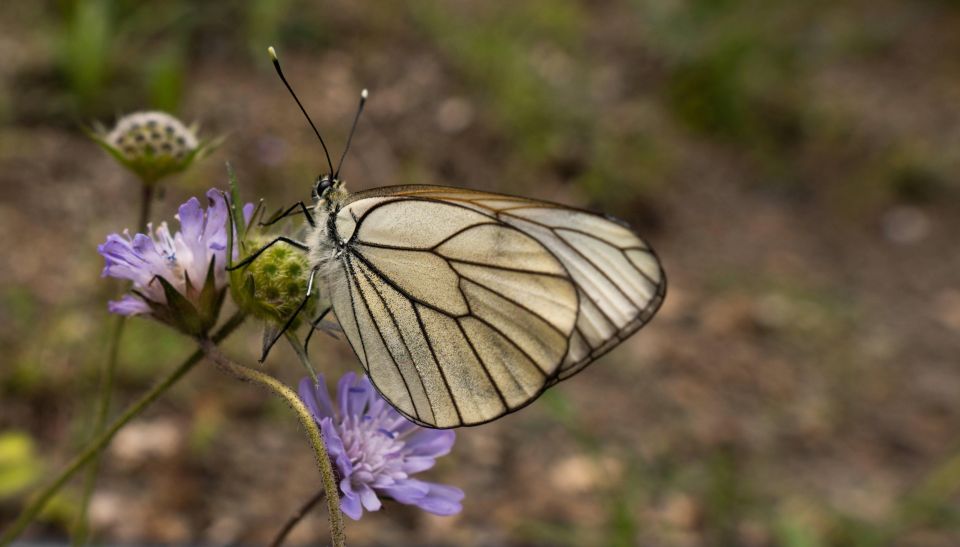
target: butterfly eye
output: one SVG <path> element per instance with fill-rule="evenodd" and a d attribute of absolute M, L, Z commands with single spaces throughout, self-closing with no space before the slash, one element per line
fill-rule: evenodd
<path fill-rule="evenodd" d="M 314 193 L 314 198 L 319 199 L 323 198 L 324 194 L 330 189 L 333 184 L 330 175 L 325 175 L 323 176 L 318 176 L 315 184 Z"/>

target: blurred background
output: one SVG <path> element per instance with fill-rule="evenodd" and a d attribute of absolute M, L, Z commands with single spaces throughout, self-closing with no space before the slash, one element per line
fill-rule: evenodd
<path fill-rule="evenodd" d="M 0 293 L 0 528 L 16 516 L 25 496 L 63 465 L 89 435 L 108 330 L 105 303 L 121 286 L 98 277 L 103 264 L 95 249 L 107 234 L 135 225 L 138 183 L 83 134 L 83 126 L 145 108 L 165 109 L 228 139 L 214 155 L 169 182 L 151 217 L 171 220 L 179 202 L 226 182 L 224 161 L 232 161 L 248 199 L 265 198 L 272 208 L 309 198 L 311 181 L 325 168 L 321 148 L 273 72 L 265 48 L 275 44 L 289 77 L 336 155 L 341 151 L 361 88 L 372 94 L 342 174 L 352 190 L 404 183 L 437 183 L 513 193 L 606 211 L 630 222 L 659 250 L 671 283 L 666 303 L 652 323 L 590 368 L 520 412 L 483 427 L 460 430 L 454 451 L 424 478 L 457 485 L 467 492 L 463 514 L 444 519 L 394 504 L 346 528 L 352 544 L 767 546 L 944 546 L 960 544 L 960 109 L 960 2 L 945 0 L 618 0 L 471 0 L 410 2 L 263 0 L 232 2 L 49 1 L 0 3 L 0 227 L 4 250 Z M 97 539 L 122 544 L 262 544 L 319 485 L 310 451 L 290 411 L 267 394 L 203 364 L 116 438 L 106 456 L 90 512 Z M 129 320 L 121 351 L 115 409 L 132 400 L 192 351 L 191 342 L 154 322 Z M 63 540 L 77 510 L 81 480 L 59 493 L 26 538 Z M 319 367 L 331 377 L 359 367 L 347 343 L 320 337 L 314 347 Z M 251 323 L 228 341 L 227 351 L 251 365 L 258 354 L 260 327 Z M 292 352 L 282 347 L 263 367 L 292 384 L 303 374 Z M 293 543 L 326 542 L 325 514 L 315 510 L 292 535 Z"/>

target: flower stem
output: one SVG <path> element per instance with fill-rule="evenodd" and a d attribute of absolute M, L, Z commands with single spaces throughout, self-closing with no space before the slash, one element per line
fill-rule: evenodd
<path fill-rule="evenodd" d="M 0 536 L 0 546 L 5 546 L 12 542 L 36 517 L 50 499 L 64 484 L 103 450 L 119 430 L 144 410 L 188 372 L 202 359 L 203 353 L 198 349 L 180 365 L 135 402 L 129 406 L 106 428 L 88 443 L 78 455 L 74 457 L 58 476 L 40 491 L 36 493 L 18 517 Z M 244 321 L 245 315 L 238 311 L 213 335 L 212 340 L 217 343 L 227 337 Z"/>
<path fill-rule="evenodd" d="M 108 356 L 100 372 L 99 399 L 92 438 L 102 433 L 108 419 L 120 341 L 126 322 L 126 316 L 115 316 L 108 344 Z M 85 474 L 83 488 L 79 508 L 74 523 L 72 533 L 72 545 L 77 546 L 85 545 L 89 539 L 89 526 L 87 515 L 90 500 L 96 485 L 102 453 L 98 451 L 95 455 Z"/>
<path fill-rule="evenodd" d="M 108 343 L 108 356 L 100 373 L 99 402 L 92 436 L 96 437 L 102 433 L 107 424 L 111 402 L 120 344 L 126 322 L 126 316 L 117 316 Z M 95 488 L 100 465 L 101 454 L 97 453 L 86 474 L 79 508 L 73 528 L 72 543 L 75 547 L 85 545 L 89 539 L 89 525 L 87 515 L 90 499 Z M 139 232 L 146 233 L 153 201 L 155 185 L 141 182 L 141 192 L 137 228 Z"/>
<path fill-rule="evenodd" d="M 142 233 L 146 233 L 153 201 L 156 185 L 152 183 L 142 182 L 141 185 L 141 194 L 138 223 L 138 230 Z"/>
<path fill-rule="evenodd" d="M 325 490 L 320 490 L 309 499 L 292 515 L 289 518 L 284 525 L 278 532 L 268 547 L 280 547 L 283 543 L 288 535 L 306 514 L 318 503 L 325 497 Z"/>
<path fill-rule="evenodd" d="M 297 394 L 289 387 L 270 375 L 234 362 L 221 352 L 212 340 L 199 340 L 200 345 L 209 360 L 225 371 L 244 381 L 249 381 L 264 387 L 283 399 L 296 413 L 302 425 L 306 429 L 317 460 L 326 496 L 332 542 L 334 546 L 341 547 L 345 545 L 342 513 L 340 509 L 338 490 L 331 462 L 320 430 L 315 420 Z"/>

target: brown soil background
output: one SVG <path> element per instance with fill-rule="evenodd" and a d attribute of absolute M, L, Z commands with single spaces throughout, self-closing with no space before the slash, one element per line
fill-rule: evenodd
<path fill-rule="evenodd" d="M 960 8 L 956 2 L 678 2 L 462 2 L 447 3 L 300 2 L 110 4 L 107 53 L 75 56 L 92 26 L 77 15 L 83 2 L 6 3 L 0 9 L 0 229 L 5 257 L 0 272 L 0 433 L 26 435 L 34 450 L 24 484 L 0 493 L 0 527 L 16 515 L 26 495 L 73 455 L 89 432 L 109 322 L 104 303 L 120 286 L 101 279 L 97 243 L 134 222 L 138 183 L 83 135 L 81 124 L 160 104 L 228 139 L 214 155 L 169 182 L 152 219 L 172 219 L 177 203 L 226 182 L 224 161 L 233 163 L 246 196 L 277 207 L 308 198 L 311 181 L 325 166 L 319 146 L 273 73 L 264 49 L 275 44 L 292 82 L 338 157 L 361 87 L 372 93 L 343 174 L 352 189 L 407 183 L 445 184 L 513 193 L 608 211 L 632 223 L 658 249 L 671 283 L 665 305 L 651 324 L 584 372 L 524 410 L 489 425 L 459 431 L 456 447 L 424 478 L 457 485 L 467 492 L 462 515 L 440 519 L 394 503 L 347 526 L 354 545 L 946 545 L 960 543 L 957 497 L 960 412 L 960 183 Z M 289 411 L 267 394 L 202 365 L 116 438 L 105 458 L 90 515 L 98 541 L 123 544 L 260 544 L 319 486 L 308 446 Z M 122 407 L 193 350 L 189 341 L 148 320 L 131 320 L 122 348 L 114 409 Z M 65 539 L 82 485 L 74 480 L 24 538 Z M 319 337 L 317 365 L 330 377 L 359 368 L 346 342 Z M 225 345 L 240 361 L 255 363 L 260 327 L 248 324 Z M 263 367 L 293 385 L 302 374 L 292 352 L 283 347 Z M 315 511 L 294 531 L 292 544 L 326 542 L 323 511 Z M 81 81 L 99 61 L 109 68 L 91 92 Z M 0 459 L 0 478 L 21 469 Z M 166 52 L 173 60 L 172 77 L 162 76 Z"/>

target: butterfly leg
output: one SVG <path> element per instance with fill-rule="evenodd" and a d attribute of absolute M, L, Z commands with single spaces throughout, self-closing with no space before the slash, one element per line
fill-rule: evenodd
<path fill-rule="evenodd" d="M 286 243 L 302 251 L 307 251 L 310 249 L 307 245 L 284 236 L 279 236 L 262 247 L 244 260 L 226 269 L 232 271 L 245 266 L 253 262 L 261 254 L 273 245 L 281 242 Z"/>
<path fill-rule="evenodd" d="M 304 347 L 305 353 L 308 353 L 309 343 L 314 333 L 317 329 L 320 323 L 329 312 L 333 309 L 329 306 L 321 312 L 311 323 L 311 328 L 306 337 L 304 343 Z"/>
<path fill-rule="evenodd" d="M 288 330 L 307 304 L 312 294 L 313 290 L 314 281 L 317 270 L 312 269 L 308 278 L 308 284 L 306 294 L 294 312 L 292 313 L 283 326 L 263 349 L 259 362 L 263 363 L 272 347 L 287 330 Z"/>
<path fill-rule="evenodd" d="M 303 214 L 306 220 L 311 227 L 315 227 L 316 225 L 313 217 L 306 206 L 303 201 L 299 201 L 283 212 L 275 215 L 266 221 L 260 223 L 260 226 L 269 226 L 285 218 L 294 214 Z"/>

